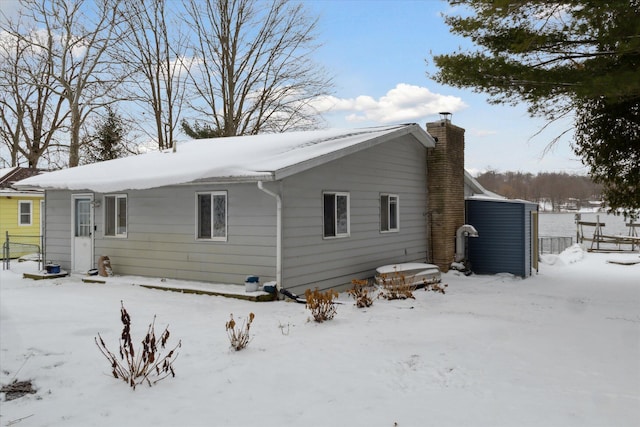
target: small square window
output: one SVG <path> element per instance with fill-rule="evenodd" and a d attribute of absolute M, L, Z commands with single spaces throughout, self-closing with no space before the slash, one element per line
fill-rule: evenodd
<path fill-rule="evenodd" d="M 323 195 L 323 237 L 345 237 L 349 236 L 350 230 L 350 218 L 349 193 L 342 193 L 325 192 Z"/>
<path fill-rule="evenodd" d="M 381 232 L 394 232 L 399 230 L 399 199 L 397 195 L 387 194 L 382 194 L 380 197 L 380 228 Z"/>
<path fill-rule="evenodd" d="M 18 210 L 19 222 L 18 220 L 20 226 L 32 226 L 32 201 L 18 201 Z"/>
<path fill-rule="evenodd" d="M 127 195 L 110 195 L 104 197 L 105 212 L 104 223 L 104 235 L 114 237 L 127 237 Z"/>
<path fill-rule="evenodd" d="M 212 192 L 210 193 L 198 193 L 196 197 L 197 225 L 196 233 L 197 239 L 205 239 L 221 241 L 226 241 L 227 237 L 227 192 Z"/>

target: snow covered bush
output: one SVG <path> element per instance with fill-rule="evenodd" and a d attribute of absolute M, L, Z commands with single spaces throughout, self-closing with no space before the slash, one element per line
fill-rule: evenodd
<path fill-rule="evenodd" d="M 326 320 L 331 320 L 337 312 L 336 307 L 332 300 L 338 297 L 338 293 L 334 290 L 330 289 L 324 292 L 319 291 L 317 288 L 313 292 L 309 289 L 305 290 L 306 307 L 310 310 L 313 317 L 316 322 L 322 322 Z"/>
<path fill-rule="evenodd" d="M 230 320 L 226 324 L 226 329 L 230 342 L 232 348 L 237 351 L 244 349 L 248 344 L 250 340 L 250 336 L 249 335 L 251 323 L 253 322 L 255 315 L 251 312 L 249 315 L 248 321 L 245 322 L 242 327 L 236 327 L 237 325 L 233 318 L 233 314 L 230 314 Z"/>
<path fill-rule="evenodd" d="M 173 368 L 173 363 L 178 355 L 177 350 L 181 345 L 181 341 L 163 357 L 159 351 L 155 333 L 155 315 L 142 342 L 142 351 L 138 350 L 136 355 L 132 338 L 130 333 L 131 329 L 131 318 L 121 301 L 121 320 L 123 328 L 119 342 L 119 357 L 108 349 L 100 334 L 94 340 L 100 351 L 110 363 L 113 376 L 127 382 L 134 390 L 138 384 L 146 383 L 150 386 L 171 375 L 175 378 L 175 372 Z M 167 325 L 160 337 L 159 343 L 161 350 L 165 348 L 170 335 Z"/>
<path fill-rule="evenodd" d="M 405 299 L 415 299 L 413 292 L 417 288 L 413 281 L 414 277 L 412 276 L 408 276 L 395 270 L 393 274 L 382 274 L 378 277 L 381 283 L 381 290 L 379 296 L 388 300 Z"/>
<path fill-rule="evenodd" d="M 353 297 L 356 301 L 355 305 L 359 308 L 369 307 L 373 304 L 373 300 L 370 295 L 369 292 L 371 288 L 368 280 L 362 280 L 355 279 L 351 280 L 353 287 L 346 292 Z"/>

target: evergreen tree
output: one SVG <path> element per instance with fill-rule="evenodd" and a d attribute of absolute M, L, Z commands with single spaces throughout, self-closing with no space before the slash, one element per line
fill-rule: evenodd
<path fill-rule="evenodd" d="M 182 130 L 190 137 L 194 139 L 216 138 L 224 136 L 223 132 L 219 129 L 215 128 L 210 125 L 206 123 L 202 124 L 197 121 L 194 122 L 193 125 L 189 124 L 186 120 L 182 120 L 181 123 Z"/>
<path fill-rule="evenodd" d="M 575 114 L 576 130 L 574 150 L 588 167 L 591 177 L 604 185 L 604 196 L 610 207 L 627 213 L 640 209 L 638 149 L 640 142 L 637 131 L 640 100 L 640 0 L 566 0 L 560 3 L 541 0 L 516 1 L 510 0 L 449 0 L 450 4 L 466 8 L 461 16 L 449 16 L 445 18 L 452 32 L 471 39 L 480 49 L 476 51 L 461 51 L 434 57 L 439 70 L 434 79 L 440 83 L 471 88 L 489 94 L 490 102 L 511 104 L 528 103 L 530 114 L 553 120 Z"/>
<path fill-rule="evenodd" d="M 83 146 L 85 164 L 99 162 L 123 157 L 127 152 L 125 145 L 125 138 L 127 133 L 123 119 L 111 107 L 107 107 L 107 112 L 106 117 L 99 121 L 96 127 L 95 133 L 86 137 Z"/>

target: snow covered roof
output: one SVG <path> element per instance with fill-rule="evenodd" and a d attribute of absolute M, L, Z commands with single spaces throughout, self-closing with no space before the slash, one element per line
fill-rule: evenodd
<path fill-rule="evenodd" d="M 501 199 L 506 200 L 505 197 L 498 194 L 485 189 L 466 169 L 464 177 L 465 183 L 470 189 L 474 194 L 466 198 L 485 199 Z"/>
<path fill-rule="evenodd" d="M 0 168 L 0 195 L 4 197 L 22 196 L 40 198 L 38 197 L 43 197 L 42 191 L 37 189 L 26 189 L 21 191 L 14 188 L 14 183 L 25 178 L 39 173 L 39 170 L 20 167 Z"/>
<path fill-rule="evenodd" d="M 536 203 L 520 199 L 509 199 L 503 196 L 485 189 L 466 169 L 464 178 L 466 186 L 471 190 L 472 194 L 465 197 L 466 200 L 488 201 L 493 202 L 514 203 L 523 204 L 530 204 L 535 205 Z"/>
<path fill-rule="evenodd" d="M 32 177 L 19 182 L 16 187 L 31 188 L 81 190 L 85 189 L 100 192 L 110 192 L 131 189 L 144 189 L 195 182 L 242 182 L 278 180 L 356 152 L 405 135 L 410 135 L 426 147 L 435 147 L 435 141 L 423 128 L 416 124 L 395 125 L 354 129 L 332 129 L 195 140 L 178 145 L 175 153 L 170 150 L 155 152 L 61 170 Z"/>
<path fill-rule="evenodd" d="M 11 167 L 7 168 L 0 168 L 0 182 L 8 175 L 16 169 L 18 167 Z"/>

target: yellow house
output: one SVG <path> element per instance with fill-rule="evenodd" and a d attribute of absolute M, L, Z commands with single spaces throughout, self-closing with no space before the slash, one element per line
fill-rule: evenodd
<path fill-rule="evenodd" d="M 15 258 L 29 254 L 41 253 L 41 239 L 44 221 L 43 215 L 44 209 L 44 195 L 42 191 L 33 191 L 17 190 L 11 185 L 20 180 L 38 174 L 39 170 L 16 167 L 0 169 L 0 239 L 3 259 L 8 253 L 10 258 Z M 7 238 L 10 243 L 7 245 Z"/>

